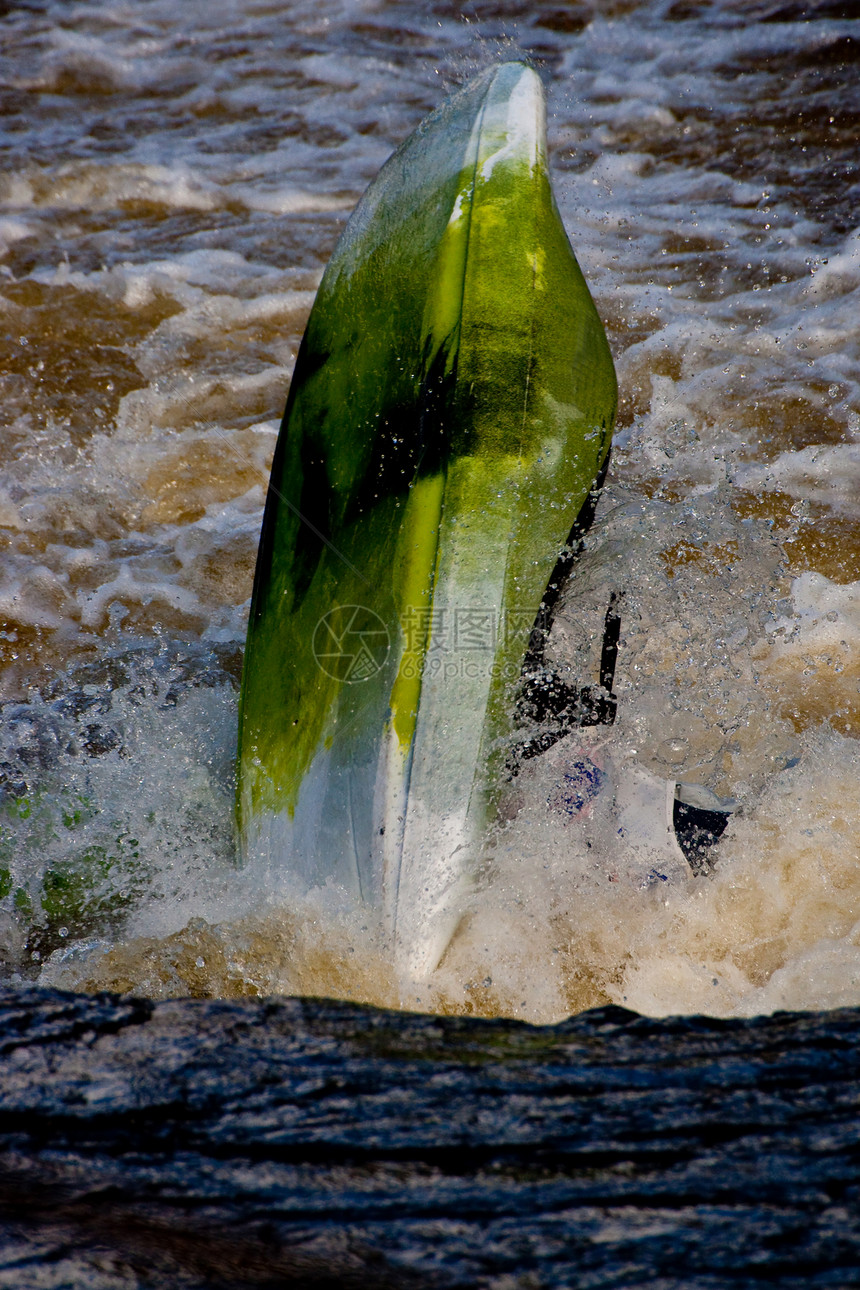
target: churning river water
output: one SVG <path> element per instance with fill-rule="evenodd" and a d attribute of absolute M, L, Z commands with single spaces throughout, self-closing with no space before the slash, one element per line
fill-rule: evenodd
<path fill-rule="evenodd" d="M 121 0 L 108 4 L 32 0 L 4 6 L 0 23 L 0 383 L 0 699 L 0 936 L 6 982 L 165 996 L 327 995 L 368 1003 L 548 1022 L 609 1002 L 654 1016 L 698 1012 L 727 1017 L 860 1004 L 860 221 L 858 22 L 847 0 L 608 0 L 455 4 L 406 0 Z M 546 82 L 552 169 L 560 210 L 610 336 L 622 393 L 613 464 L 588 547 L 567 589 L 552 644 L 560 665 L 589 680 L 608 594 L 624 591 L 611 755 L 661 780 L 695 782 L 738 804 L 706 876 L 628 882 L 622 850 L 607 846 L 587 874 L 570 863 L 572 822 L 553 806 L 565 774 L 563 743 L 523 785 L 518 817 L 496 840 L 454 943 L 423 994 L 402 998 L 381 947 L 333 890 L 300 900 L 288 886 L 236 865 L 232 811 L 238 679 L 267 475 L 294 358 L 322 270 L 353 205 L 397 143 L 457 84 L 495 59 L 528 57 Z"/>

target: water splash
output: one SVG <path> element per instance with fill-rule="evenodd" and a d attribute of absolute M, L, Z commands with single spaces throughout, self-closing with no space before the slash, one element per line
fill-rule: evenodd
<path fill-rule="evenodd" d="M 403 1004 L 548 1019 L 609 999 L 649 1011 L 737 1012 L 855 1002 L 857 613 L 860 525 L 855 506 L 860 403 L 856 195 L 857 79 L 849 74 L 853 24 L 828 5 L 813 19 L 764 4 L 531 6 L 515 21 L 501 8 L 431 6 L 294 3 L 288 13 L 248 2 L 183 9 L 159 0 L 102 12 L 55 2 L 6 14 L 0 64 L 7 132 L 0 141 L 0 295 L 4 429 L 0 441 L 0 658 L 3 713 L 2 901 L 4 971 L 91 988 L 213 994 L 298 990 L 398 1002 L 377 928 L 349 922 L 333 889 L 303 900 L 269 875 L 234 868 L 231 777 L 237 660 L 277 419 L 312 293 L 349 209 L 391 150 L 461 75 L 485 64 L 497 46 L 535 56 L 549 81 L 550 143 L 560 205 L 614 345 L 623 403 L 611 488 L 557 624 L 553 656 L 569 676 L 594 681 L 607 594 L 625 591 L 618 670 L 619 720 L 608 755 L 661 781 L 691 780 L 742 804 L 715 852 L 713 875 L 640 885 L 642 872 L 612 852 L 595 865 L 563 800 L 583 743 L 566 742 L 510 790 L 524 799 L 494 840 L 452 946 L 426 996 Z M 43 906 L 47 873 L 66 878 L 64 913 Z M 138 656 L 130 671 L 110 672 L 126 650 Z M 89 892 L 72 918 L 72 891 Z"/>

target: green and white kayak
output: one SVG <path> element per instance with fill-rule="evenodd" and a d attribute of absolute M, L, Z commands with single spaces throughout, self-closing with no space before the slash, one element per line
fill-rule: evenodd
<path fill-rule="evenodd" d="M 480 74 L 428 117 L 389 160 L 357 206 L 324 274 L 299 353 L 275 455 L 262 532 L 247 640 L 240 717 L 238 812 L 243 854 L 284 870 L 309 887 L 334 884 L 384 916 L 400 976 L 420 981 L 438 964 L 460 917 L 462 896 L 479 861 L 503 776 L 517 685 L 534 622 L 557 559 L 607 457 L 616 405 L 616 380 L 605 333 L 559 217 L 548 174 L 543 93 L 538 75 L 523 63 L 505 63 Z"/>

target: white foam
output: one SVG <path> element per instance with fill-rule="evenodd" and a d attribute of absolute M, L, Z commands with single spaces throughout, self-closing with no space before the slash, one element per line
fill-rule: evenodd
<path fill-rule="evenodd" d="M 91 161 L 63 163 L 47 180 L 40 172 L 31 172 L 27 177 L 34 209 L 87 209 L 93 211 L 111 211 L 123 206 L 152 205 L 173 209 L 211 211 L 225 203 L 225 196 L 199 171 L 185 164 L 133 163 L 104 165 Z"/>
<path fill-rule="evenodd" d="M 316 193 L 292 186 L 284 186 L 262 189 L 236 183 L 230 190 L 231 199 L 242 203 L 248 210 L 280 215 L 316 213 L 351 210 L 355 203 L 353 195 Z"/>
<path fill-rule="evenodd" d="M 840 509 L 846 506 L 853 510 L 860 491 L 860 443 L 833 445 L 813 445 L 797 451 L 781 453 L 775 460 L 766 464 L 738 467 L 734 472 L 734 479 L 737 484 L 752 491 L 776 490 L 807 501 L 812 501 Z"/>

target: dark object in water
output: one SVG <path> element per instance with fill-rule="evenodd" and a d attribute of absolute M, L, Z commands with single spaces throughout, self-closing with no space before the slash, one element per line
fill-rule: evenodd
<path fill-rule="evenodd" d="M 22 989 L 0 994 L 0 1235 L 0 1283 L 16 1288 L 91 1286 L 217 1288 L 581 1286 L 618 1289 L 737 1290 L 775 1284 L 787 1288 L 860 1286 L 857 1126 L 860 1105 L 860 1009 L 726 1021 L 697 1017 L 650 1020 L 618 1008 L 597 1009 L 554 1027 L 388 1012 L 320 1000 L 150 1001 Z"/>
<path fill-rule="evenodd" d="M 673 824 L 678 842 L 693 872 L 698 876 L 708 875 L 712 868 L 706 856 L 710 848 L 719 840 L 729 823 L 731 813 L 704 809 L 676 799 L 673 806 Z"/>

